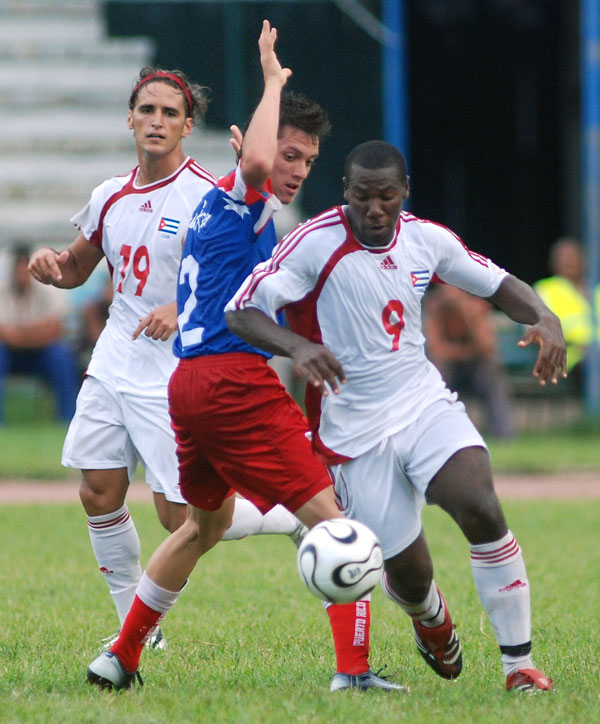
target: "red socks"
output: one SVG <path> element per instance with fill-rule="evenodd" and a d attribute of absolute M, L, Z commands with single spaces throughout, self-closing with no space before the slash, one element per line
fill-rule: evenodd
<path fill-rule="evenodd" d="M 344 604 L 334 604 L 328 607 L 327 611 L 329 616 L 336 656 L 337 672 L 352 675 L 365 673 L 369 668 L 369 663 L 370 601 L 366 600 L 361 600 L 354 603 Z"/>
<path fill-rule="evenodd" d="M 117 641 L 109 650 L 117 655 L 125 671 L 132 673 L 137 670 L 141 654 L 148 634 L 165 615 L 150 608 L 136 595 L 124 622 Z"/>
<path fill-rule="evenodd" d="M 369 669 L 370 602 L 363 600 L 348 604 L 332 604 L 327 610 L 331 626 L 336 656 L 337 672 L 352 675 L 362 674 Z M 147 635 L 160 621 L 164 614 L 151 609 L 136 595 L 130 610 L 124 622 L 118 639 L 109 651 L 117 655 L 126 672 L 136 672 Z"/>

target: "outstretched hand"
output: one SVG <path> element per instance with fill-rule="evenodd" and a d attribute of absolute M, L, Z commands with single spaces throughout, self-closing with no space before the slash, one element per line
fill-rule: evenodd
<path fill-rule="evenodd" d="M 29 262 L 28 268 L 33 278 L 42 283 L 49 285 L 62 280 L 62 265 L 66 263 L 69 257 L 69 252 L 65 250 L 61 252 L 57 252 L 49 247 L 44 247 L 35 251 L 32 255 Z"/>
<path fill-rule="evenodd" d="M 263 20 L 263 24 L 258 43 L 260 52 L 260 57 L 263 73 L 265 85 L 271 80 L 277 80 L 283 87 L 293 72 L 288 68 L 282 68 L 274 50 L 277 37 L 277 31 L 275 27 L 271 28 L 270 24 L 268 20 Z"/>
<path fill-rule="evenodd" d="M 545 386 L 548 380 L 553 384 L 557 384 L 559 377 L 566 378 L 567 372 L 566 345 L 559 320 L 553 316 L 528 327 L 522 338 L 517 345 L 521 347 L 526 347 L 533 343 L 539 345 L 539 353 L 533 369 L 533 375 L 539 378 L 540 385 Z"/>

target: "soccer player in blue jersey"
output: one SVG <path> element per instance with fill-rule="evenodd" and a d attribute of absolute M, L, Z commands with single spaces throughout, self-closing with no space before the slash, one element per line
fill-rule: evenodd
<path fill-rule="evenodd" d="M 170 411 L 177 442 L 181 491 L 190 505 L 185 523 L 156 549 L 138 586 L 136 596 L 115 644 L 88 667 L 88 681 L 108 688 L 125 688 L 133 683 L 146 636 L 174 604 L 199 558 L 220 540 L 231 522 L 236 490 L 265 512 L 280 502 L 310 528 L 321 520 L 340 517 L 328 473 L 312 454 L 304 416 L 267 363 L 268 355 L 228 331 L 223 307 L 256 264 L 269 258 L 276 241 L 271 215 L 295 198 L 317 157 L 321 138 L 330 130 L 326 114 L 317 104 L 295 93 L 281 94 L 292 71 L 281 66 L 274 51 L 276 31 L 264 20 L 259 43 L 265 90 L 245 133 L 238 167 L 206 194 L 193 215 L 183 250 L 178 283 L 178 337 L 173 348 L 180 361 L 169 384 Z M 330 690 L 375 688 L 400 691 L 404 688 L 375 675 L 368 666 L 369 599 L 328 608 L 336 650 L 337 670 Z"/>

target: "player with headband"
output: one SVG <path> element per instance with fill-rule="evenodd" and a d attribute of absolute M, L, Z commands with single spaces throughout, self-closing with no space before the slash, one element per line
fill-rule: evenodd
<path fill-rule="evenodd" d="M 83 284 L 104 257 L 112 276 L 114 294 L 107 324 L 96 344 L 77 401 L 77 408 L 65 439 L 62 461 L 65 466 L 81 469 L 80 499 L 86 512 L 90 539 L 99 568 L 109 587 L 120 622 L 125 618 L 141 576 L 139 536 L 126 503 L 127 489 L 139 462 L 145 469 L 146 482 L 150 485 L 160 522 L 171 533 L 185 521 L 187 505 L 179 489 L 175 443 L 168 410 L 167 384 L 177 361 L 172 352 L 173 335 L 177 327 L 176 286 L 183 239 L 196 204 L 216 183 L 212 174 L 183 152 L 182 142 L 206 113 L 207 99 L 203 88 L 190 82 L 182 72 L 143 67 L 130 98 L 127 124 L 135 139 L 138 164 L 131 172 L 110 178 L 94 189 L 87 205 L 70 220 L 80 231 L 74 242 L 63 252 L 44 247 L 35 252 L 30 261 L 30 272 L 40 282 L 68 289 Z M 227 541 L 255 534 L 278 533 L 298 537 L 303 529 L 298 520 L 280 505 L 264 517 L 250 501 L 236 499 L 233 524 L 225 534 Z M 150 646 L 163 649 L 166 642 L 158 628 L 149 639 Z"/>
<path fill-rule="evenodd" d="M 272 213 L 294 200 L 319 153 L 321 140 L 330 130 L 327 116 L 321 107 L 298 93 L 282 92 L 291 71 L 281 67 L 274 51 L 276 32 L 265 20 L 258 43 L 264 79 L 264 93 L 247 127 L 237 168 L 225 177 L 200 202 L 191 221 L 184 248 L 178 286 L 179 333 L 173 347 L 180 360 L 169 384 L 170 409 L 177 440 L 181 487 L 190 505 L 186 522 L 156 549 L 149 561 L 117 641 L 88 666 L 88 682 L 115 689 L 126 688 L 134 682 L 146 637 L 176 602 L 198 559 L 220 540 L 231 519 L 236 489 L 266 511 L 281 501 L 308 525 L 339 515 L 328 473 L 312 454 L 306 435 L 306 419 L 267 364 L 267 357 L 227 331 L 223 309 L 230 296 L 258 259 L 267 259 L 276 243 Z M 376 675 L 369 667 L 369 599 L 350 604 L 331 605 L 328 609 L 336 653 L 337 671 L 329 688 L 333 691 L 345 689 L 403 691 L 402 687 Z"/>

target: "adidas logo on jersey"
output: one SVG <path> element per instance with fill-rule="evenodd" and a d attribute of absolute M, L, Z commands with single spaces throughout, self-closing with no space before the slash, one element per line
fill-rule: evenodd
<path fill-rule="evenodd" d="M 385 270 L 394 270 L 398 268 L 394 261 L 390 255 L 389 255 L 384 258 L 379 267 Z"/>
<path fill-rule="evenodd" d="M 139 208 L 139 211 L 151 213 L 153 213 L 153 210 L 151 206 L 151 202 L 152 201 L 148 200 L 142 204 Z"/>

